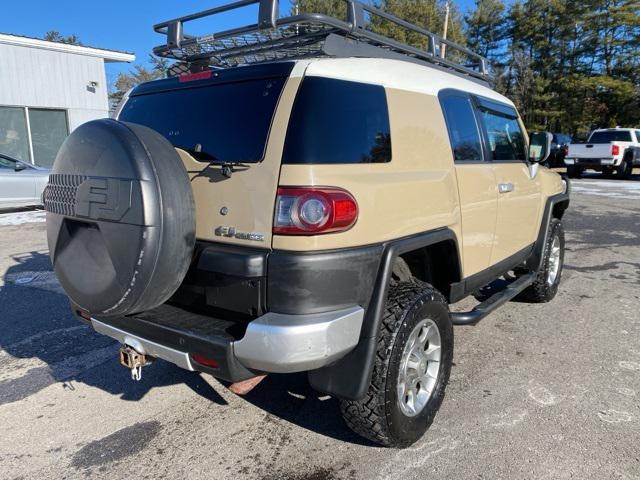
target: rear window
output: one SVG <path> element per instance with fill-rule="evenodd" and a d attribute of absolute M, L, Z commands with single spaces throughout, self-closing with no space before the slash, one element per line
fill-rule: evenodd
<path fill-rule="evenodd" d="M 391 138 L 386 96 L 384 88 L 379 86 L 318 77 L 307 77 L 303 81 L 296 97 L 287 132 L 283 157 L 283 164 L 331 164 L 376 163 L 389 162 L 391 158 Z"/>
<path fill-rule="evenodd" d="M 199 160 L 229 162 L 258 162 L 263 158 L 268 135 L 275 108 L 285 81 L 283 78 L 272 78 L 191 88 L 184 88 L 134 96 L 127 101 L 118 119 L 140 124 L 150 127 L 165 136 L 174 146 L 190 152 Z"/>
<path fill-rule="evenodd" d="M 469 97 L 465 95 L 449 94 L 441 98 L 441 102 L 453 152 L 455 161 L 482 161 L 483 157 L 480 136 L 473 110 Z"/>
<path fill-rule="evenodd" d="M 611 131 L 598 131 L 593 133 L 589 139 L 588 143 L 600 144 L 605 143 L 609 143 L 614 141 L 631 142 L 631 135 L 630 131 L 617 131 L 613 130 Z"/>

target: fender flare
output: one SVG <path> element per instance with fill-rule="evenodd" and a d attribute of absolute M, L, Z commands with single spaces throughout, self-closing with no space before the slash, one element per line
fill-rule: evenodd
<path fill-rule="evenodd" d="M 544 250 L 547 240 L 549 232 L 549 226 L 552 218 L 561 218 L 568 207 L 570 202 L 570 192 L 571 186 L 568 178 L 563 177 L 566 182 L 567 187 L 565 192 L 554 195 L 547 199 L 538 236 L 535 243 L 533 251 L 527 262 L 527 267 L 532 271 L 538 271 L 542 267 L 542 263 L 544 259 Z"/>
<path fill-rule="evenodd" d="M 459 256 L 458 242 L 455 234 L 450 228 L 441 228 L 386 243 L 384 247 L 381 260 L 371 301 L 365 313 L 359 342 L 353 350 L 332 365 L 308 372 L 309 382 L 314 389 L 342 399 L 355 400 L 363 398 L 370 384 L 377 347 L 377 338 L 388 293 L 394 262 L 398 256 L 411 251 L 446 241 L 453 241 Z"/>

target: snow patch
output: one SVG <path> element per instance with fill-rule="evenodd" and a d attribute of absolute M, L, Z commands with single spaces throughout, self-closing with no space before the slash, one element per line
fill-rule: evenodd
<path fill-rule="evenodd" d="M 572 181 L 571 186 L 572 192 L 589 195 L 609 197 L 609 198 L 634 199 L 640 198 L 640 182 L 636 181 L 616 181 L 594 180 L 582 180 L 580 181 Z"/>
<path fill-rule="evenodd" d="M 10 213 L 0 214 L 0 226 L 17 226 L 29 223 L 38 223 L 46 221 L 46 212 L 39 210 L 35 211 L 16 212 Z"/>

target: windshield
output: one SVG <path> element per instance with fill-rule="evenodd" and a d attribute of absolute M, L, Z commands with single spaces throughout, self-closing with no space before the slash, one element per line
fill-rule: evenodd
<path fill-rule="evenodd" d="M 593 143 L 598 144 L 609 143 L 614 141 L 631 142 L 631 136 L 629 131 L 620 131 L 612 130 L 610 131 L 597 131 L 593 133 L 589 139 L 588 143 Z"/>
<path fill-rule="evenodd" d="M 285 82 L 285 78 L 271 78 L 190 88 L 170 90 L 130 97 L 119 116 L 119 120 L 141 124 L 156 130 L 167 138 L 174 146 L 190 152 L 199 160 L 226 162 L 257 162 L 262 160 L 272 119 L 277 102 Z"/>

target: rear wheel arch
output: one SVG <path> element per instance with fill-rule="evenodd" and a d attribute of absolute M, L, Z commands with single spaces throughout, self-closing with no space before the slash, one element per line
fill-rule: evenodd
<path fill-rule="evenodd" d="M 461 280 L 461 264 L 456 240 L 450 239 L 431 244 L 399 254 L 394 260 L 393 277 L 401 281 L 407 281 L 411 280 L 408 276 L 430 284 L 448 298 L 450 295 L 451 285 Z"/>

